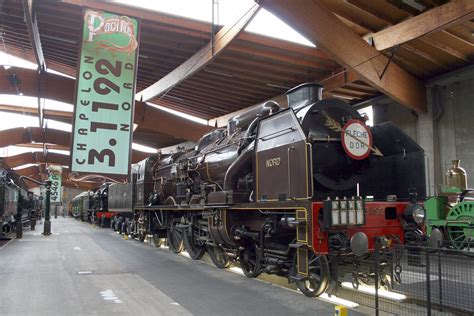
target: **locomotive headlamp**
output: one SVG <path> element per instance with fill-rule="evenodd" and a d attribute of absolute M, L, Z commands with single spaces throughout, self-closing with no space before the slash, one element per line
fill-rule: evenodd
<path fill-rule="evenodd" d="M 420 225 L 424 222 L 426 214 L 426 212 L 422 205 L 416 204 L 411 204 L 409 205 L 408 205 L 405 211 L 405 216 L 408 218 L 413 220 L 416 224 Z"/>
<path fill-rule="evenodd" d="M 422 206 L 417 204 L 413 209 L 412 212 L 412 216 L 414 221 L 419 225 L 423 223 L 425 218 L 425 210 Z"/>

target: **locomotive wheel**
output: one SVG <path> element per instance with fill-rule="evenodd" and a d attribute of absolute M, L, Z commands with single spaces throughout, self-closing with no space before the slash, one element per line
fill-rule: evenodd
<path fill-rule="evenodd" d="M 128 235 L 128 225 L 127 221 L 123 221 L 121 225 L 121 233 L 127 235 Z"/>
<path fill-rule="evenodd" d="M 173 251 L 175 253 L 179 253 L 183 251 L 184 249 L 183 239 L 181 234 L 181 229 L 177 228 L 177 223 L 170 219 L 170 223 L 167 230 L 167 236 L 169 247 L 169 249 Z"/>
<path fill-rule="evenodd" d="M 113 229 L 117 232 L 121 233 L 121 218 L 120 218 L 116 220 L 115 223 L 115 229 Z"/>
<path fill-rule="evenodd" d="M 244 274 L 249 278 L 253 278 L 257 277 L 260 273 L 260 265 L 258 264 L 256 250 L 254 245 L 247 247 L 243 250 L 241 251 L 240 256 L 240 265 Z"/>
<path fill-rule="evenodd" d="M 163 239 L 157 234 L 153 234 L 153 239 L 155 247 L 160 248 L 163 243 Z"/>
<path fill-rule="evenodd" d="M 473 236 L 474 228 L 458 226 L 448 226 L 447 229 L 449 241 L 454 248 L 460 250 L 466 248 L 470 249 L 474 247 L 474 241 Z"/>
<path fill-rule="evenodd" d="M 193 260 L 198 260 L 202 258 L 205 253 L 206 249 L 204 244 L 196 238 L 199 236 L 199 231 L 195 227 L 195 225 L 191 225 L 187 228 L 182 230 L 182 234 L 184 246 L 186 250 L 190 256 Z"/>
<path fill-rule="evenodd" d="M 309 297 L 313 297 L 318 296 L 324 293 L 328 286 L 330 277 L 329 266 L 328 261 L 326 256 L 317 255 L 311 252 L 308 259 L 308 265 L 309 273 L 308 278 L 301 280 L 302 281 L 297 280 L 296 284 L 299 290 L 305 295 Z M 296 256 L 295 258 L 295 267 L 296 265 Z"/>
<path fill-rule="evenodd" d="M 146 238 L 147 234 L 145 230 L 143 229 L 139 231 L 138 234 L 138 238 L 140 242 L 144 242 L 144 241 Z"/>
<path fill-rule="evenodd" d="M 128 235 L 132 238 L 136 237 L 134 235 L 134 224 L 131 220 L 130 222 L 128 222 L 126 226 L 127 230 L 127 235 Z"/>
<path fill-rule="evenodd" d="M 207 245 L 207 252 L 208 252 L 211 259 L 215 265 L 219 268 L 224 269 L 222 268 L 227 268 L 231 265 L 231 261 L 220 246 L 215 246 Z"/>

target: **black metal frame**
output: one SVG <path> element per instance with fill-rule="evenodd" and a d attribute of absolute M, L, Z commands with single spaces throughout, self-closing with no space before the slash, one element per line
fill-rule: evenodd
<path fill-rule="evenodd" d="M 377 243 L 374 254 L 370 257 L 358 259 L 358 264 L 368 266 L 373 273 L 373 283 L 378 284 L 384 280 L 389 280 L 387 290 L 394 293 L 406 295 L 406 299 L 399 301 L 387 298 L 380 294 L 379 287 L 375 286 L 375 294 L 365 294 L 360 291 L 356 293 L 344 292 L 348 290 L 340 286 L 334 291 L 344 297 L 350 296 L 351 300 L 361 305 L 367 306 L 375 309 L 377 316 L 381 311 L 398 315 L 442 315 L 447 312 L 458 315 L 472 315 L 474 307 L 474 253 L 465 251 L 453 250 L 445 248 L 435 248 L 407 245 L 393 245 L 389 248 Z M 340 279 L 345 271 L 346 279 L 349 273 L 353 274 L 358 269 L 354 267 L 352 273 L 347 265 L 341 268 L 339 263 L 335 261 L 333 268 L 338 269 Z M 357 287 L 353 279 L 351 282 Z"/>

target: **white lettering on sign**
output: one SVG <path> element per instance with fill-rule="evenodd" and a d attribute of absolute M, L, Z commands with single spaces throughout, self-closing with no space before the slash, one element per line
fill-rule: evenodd
<path fill-rule="evenodd" d="M 342 130 L 342 144 L 344 149 L 349 156 L 354 159 L 359 160 L 365 159 L 369 154 L 371 150 L 372 142 L 372 136 L 370 130 L 363 122 L 356 120 L 351 120 L 345 124 Z"/>

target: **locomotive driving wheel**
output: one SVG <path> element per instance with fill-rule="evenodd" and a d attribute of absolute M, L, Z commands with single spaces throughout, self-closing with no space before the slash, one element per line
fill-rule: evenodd
<path fill-rule="evenodd" d="M 471 249 L 469 248 L 474 248 L 474 227 L 466 227 L 463 225 L 448 225 L 447 228 L 448 237 L 451 244 L 454 248 L 460 250 L 466 248 Z"/>
<path fill-rule="evenodd" d="M 179 253 L 183 251 L 184 247 L 182 235 L 182 228 L 179 227 L 179 218 L 170 217 L 168 221 L 167 235 L 167 239 L 169 247 L 169 249 L 175 253 Z M 175 199 L 171 195 L 165 200 L 165 205 L 176 205 Z"/>
<path fill-rule="evenodd" d="M 310 251 L 308 261 L 308 277 L 301 280 L 297 280 L 296 284 L 299 290 L 305 295 L 309 297 L 313 297 L 318 296 L 324 293 L 328 286 L 330 277 L 329 264 L 326 256 L 322 255 L 318 255 Z M 296 256 L 295 258 L 295 267 L 296 265 Z"/>
<path fill-rule="evenodd" d="M 157 247 L 158 248 L 162 246 L 163 242 L 163 238 L 162 238 L 157 234 L 153 234 L 153 240 L 155 247 Z"/>
<path fill-rule="evenodd" d="M 189 226 L 183 229 L 182 234 L 183 241 L 185 249 L 193 260 L 198 260 L 202 258 L 206 250 L 205 246 L 204 241 L 199 239 L 200 236 L 198 227 L 193 223 L 192 224 L 192 217 L 189 222 Z"/>
<path fill-rule="evenodd" d="M 258 262 L 256 250 L 254 245 L 250 245 L 240 252 L 240 265 L 245 276 L 249 278 L 253 278 L 257 277 L 260 273 L 261 269 L 260 270 L 260 265 Z"/>
<path fill-rule="evenodd" d="M 207 252 L 208 252 L 211 259 L 216 266 L 217 267 L 223 269 L 223 268 L 227 268 L 231 265 L 231 261 L 230 259 L 224 251 L 219 245 L 207 245 Z"/>
<path fill-rule="evenodd" d="M 446 217 L 446 224 L 447 236 L 452 246 L 456 249 L 460 250 L 466 248 L 470 249 L 474 247 L 474 203 L 470 202 L 463 201 L 454 206 L 449 212 Z"/>
<path fill-rule="evenodd" d="M 174 221 L 176 220 L 171 219 L 168 226 L 167 233 L 167 238 L 169 246 L 169 249 L 175 253 L 179 253 L 183 251 L 184 247 L 182 235 L 182 229 L 178 227 L 179 223 L 180 222 Z"/>

